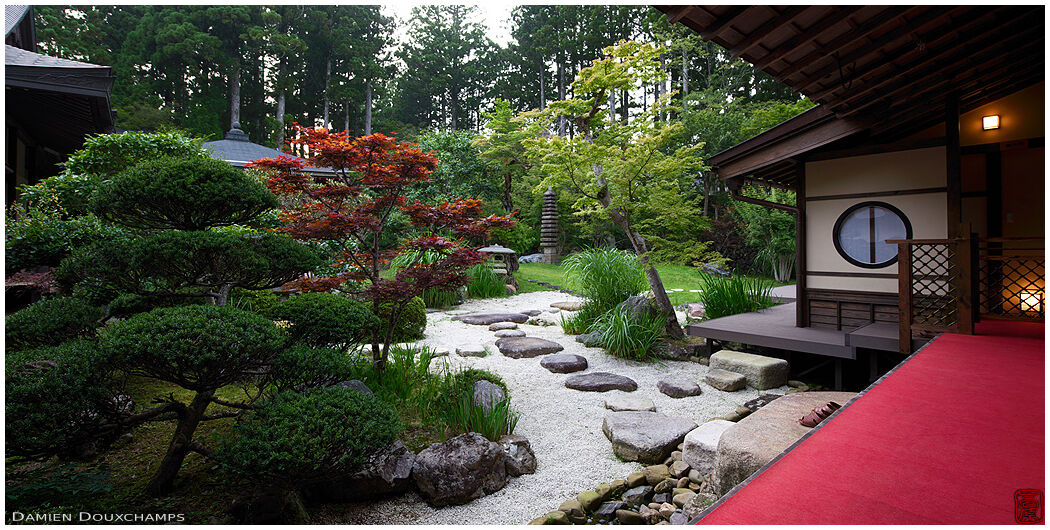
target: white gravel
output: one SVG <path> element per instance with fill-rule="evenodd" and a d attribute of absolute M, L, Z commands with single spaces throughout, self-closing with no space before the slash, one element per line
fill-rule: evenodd
<path fill-rule="evenodd" d="M 424 343 L 453 352 L 444 361 L 456 367 L 482 368 L 499 374 L 509 387 L 512 407 L 522 414 L 515 432 L 528 438 L 539 462 L 536 474 L 510 479 L 506 487 L 500 491 L 464 505 L 434 509 L 413 493 L 380 501 L 347 504 L 322 516 L 325 523 L 374 524 L 523 524 L 556 508 L 564 501 L 601 483 L 623 478 L 644 466 L 638 463 L 621 461 L 613 454 L 610 443 L 601 430 L 606 393 L 581 392 L 564 388 L 564 380 L 572 374 L 553 374 L 540 366 L 541 357 L 528 359 L 510 359 L 500 354 L 494 344 L 496 337 L 486 326 L 469 325 L 453 320 L 448 312 L 429 313 Z M 657 383 L 666 373 L 690 374 L 701 382 L 709 367 L 690 362 L 633 363 L 612 357 L 599 348 L 587 348 L 562 332 L 560 326 L 541 327 L 523 324 L 518 327 L 529 336 L 552 340 L 565 346 L 563 353 L 579 354 L 587 358 L 589 366 L 586 372 L 606 371 L 630 377 L 640 385 L 636 393 L 652 399 L 659 413 L 688 418 L 699 424 L 711 418 L 730 414 L 738 406 L 758 396 L 759 392 L 750 388 L 728 394 L 704 384 L 702 395 L 678 399 L 671 398 L 657 391 Z M 507 298 L 467 301 L 452 314 L 521 311 L 531 309 L 548 310 L 552 302 L 575 300 L 574 296 L 558 292 L 545 291 L 522 294 Z M 464 358 L 454 354 L 456 347 L 479 345 L 488 346 L 490 354 L 482 358 Z M 788 386 L 765 392 L 783 394 Z"/>

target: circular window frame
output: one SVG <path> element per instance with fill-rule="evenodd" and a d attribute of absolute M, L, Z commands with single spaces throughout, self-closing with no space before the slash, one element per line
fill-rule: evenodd
<path fill-rule="evenodd" d="M 898 208 L 888 203 L 877 201 L 866 201 L 854 205 L 846 209 L 837 219 L 833 229 L 832 237 L 835 248 L 841 257 L 851 264 L 862 268 L 871 269 L 878 269 L 888 267 L 897 263 L 898 259 L 897 253 L 890 259 L 884 262 L 876 263 L 869 263 L 861 262 L 850 256 L 842 247 L 840 241 L 840 233 L 842 225 L 849 216 L 856 211 L 863 208 L 874 207 L 879 207 L 888 210 L 898 216 L 904 224 L 906 235 L 905 239 L 911 239 L 913 236 L 912 226 L 907 216 Z"/>

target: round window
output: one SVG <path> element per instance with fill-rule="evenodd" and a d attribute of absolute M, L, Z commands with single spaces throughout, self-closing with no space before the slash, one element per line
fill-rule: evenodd
<path fill-rule="evenodd" d="M 902 211 L 889 204 L 880 202 L 866 202 L 849 207 L 838 219 L 834 228 L 833 237 L 835 246 L 840 255 L 849 262 L 860 267 L 871 268 L 886 267 L 896 262 L 898 248 L 896 244 L 885 243 L 888 240 L 912 238 L 912 227 Z"/>

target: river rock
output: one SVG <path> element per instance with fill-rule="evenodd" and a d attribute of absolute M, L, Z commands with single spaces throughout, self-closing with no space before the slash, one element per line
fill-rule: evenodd
<path fill-rule="evenodd" d="M 605 408 L 615 412 L 626 411 L 644 411 L 655 412 L 656 408 L 654 402 L 650 399 L 643 396 L 637 396 L 627 393 L 615 392 L 610 394 L 606 397 L 604 402 Z"/>
<path fill-rule="evenodd" d="M 575 340 L 578 342 L 583 344 L 588 347 L 601 347 L 602 343 L 602 337 L 601 332 L 596 330 L 588 333 L 577 336 Z"/>
<path fill-rule="evenodd" d="M 633 380 L 627 377 L 606 372 L 593 372 L 591 373 L 574 375 L 566 379 L 565 384 L 567 388 L 583 391 L 604 392 L 612 390 L 621 390 L 630 392 L 637 389 L 637 383 Z"/>
<path fill-rule="evenodd" d="M 684 374 L 672 374 L 660 380 L 657 385 L 660 392 L 673 398 L 681 398 L 699 395 L 702 393 L 700 386 L 695 379 L 695 377 Z"/>
<path fill-rule="evenodd" d="M 587 359 L 582 356 L 574 354 L 553 354 L 544 357 L 540 362 L 541 366 L 554 373 L 571 373 L 585 370 L 588 366 Z"/>
<path fill-rule="evenodd" d="M 466 433 L 432 445 L 418 454 L 412 469 L 412 475 L 421 496 L 431 505 L 437 507 L 462 504 L 503 489 L 507 481 L 504 451 L 500 445 L 486 439 L 478 433 Z"/>
<path fill-rule="evenodd" d="M 669 521 L 671 525 L 685 525 L 689 523 L 689 519 L 682 509 L 677 510 L 670 516 Z"/>
<path fill-rule="evenodd" d="M 642 485 L 630 489 L 622 495 L 623 501 L 631 505 L 637 505 L 644 504 L 647 498 L 653 493 L 654 489 L 652 486 Z"/>
<path fill-rule="evenodd" d="M 686 418 L 672 417 L 652 412 L 613 412 L 606 415 L 603 425 L 603 432 L 612 443 L 614 452 L 621 459 L 652 464 L 661 462 L 668 456 L 690 431 L 698 427 L 693 421 Z"/>
<path fill-rule="evenodd" d="M 488 313 L 486 314 L 480 314 L 458 315 L 453 317 L 453 320 L 458 320 L 470 325 L 483 325 L 487 326 L 499 322 L 505 322 L 524 323 L 529 319 L 528 315 L 521 313 Z"/>
<path fill-rule="evenodd" d="M 622 525 L 641 525 L 646 524 L 645 518 L 638 512 L 632 510 L 620 509 L 615 511 L 615 517 Z"/>
<path fill-rule="evenodd" d="M 615 511 L 628 508 L 626 503 L 618 501 L 610 501 L 608 502 L 603 502 L 594 513 L 595 517 L 604 520 L 611 520 L 615 518 Z"/>
<path fill-rule="evenodd" d="M 537 466 L 537 461 L 528 439 L 521 435 L 507 434 L 500 437 L 497 442 L 501 445 L 505 454 L 505 465 L 507 474 L 514 478 L 525 474 L 531 474 L 535 473 Z"/>
<path fill-rule="evenodd" d="M 496 341 L 496 346 L 504 356 L 515 359 L 524 358 L 530 358 L 557 352 L 565 349 L 559 344 L 549 340 L 533 337 L 511 337 L 509 338 L 502 338 Z"/>
<path fill-rule="evenodd" d="M 365 394 L 373 394 L 373 392 L 368 388 L 366 384 L 359 380 L 353 379 L 355 380 L 341 381 L 333 386 L 344 388 L 351 388 Z"/>

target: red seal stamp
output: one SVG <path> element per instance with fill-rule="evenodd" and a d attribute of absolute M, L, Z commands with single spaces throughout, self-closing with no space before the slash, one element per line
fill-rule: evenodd
<path fill-rule="evenodd" d="M 1044 522 L 1043 503 L 1043 494 L 1042 490 L 1036 489 L 1019 489 L 1015 491 L 1014 499 L 1015 511 L 1015 521 L 1019 524 L 1040 524 Z"/>

